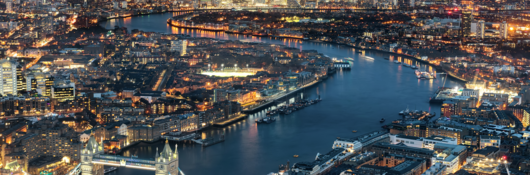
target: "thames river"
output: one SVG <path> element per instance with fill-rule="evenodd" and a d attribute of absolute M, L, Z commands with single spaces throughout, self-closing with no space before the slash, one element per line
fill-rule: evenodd
<path fill-rule="evenodd" d="M 370 59 L 359 55 L 351 47 L 332 44 L 297 40 L 293 39 L 276 39 L 237 35 L 172 27 L 166 24 L 166 20 L 175 14 L 165 13 L 104 21 L 101 25 L 109 29 L 116 25 L 126 27 L 130 30 L 137 29 L 144 31 L 183 34 L 200 37 L 281 44 L 305 50 L 315 50 L 328 56 L 339 58 L 350 57 L 354 59 L 351 71 L 340 71 L 319 84 L 303 91 L 305 97 L 314 98 L 319 94 L 324 101 L 295 112 L 290 115 L 279 118 L 276 122 L 257 126 L 254 121 L 258 114 L 251 115 L 248 119 L 224 128 L 213 128 L 206 131 L 206 135 L 225 133 L 226 138 L 224 142 L 205 148 L 189 143 L 178 143 L 179 165 L 186 175 L 227 174 L 225 175 L 265 174 L 278 171 L 278 166 L 285 163 L 289 160 L 292 164 L 296 162 L 314 160 L 317 153 L 325 153 L 331 150 L 332 144 L 337 137 L 346 138 L 381 129 L 380 118 L 386 118 L 386 123 L 399 118 L 398 112 L 406 108 L 431 111 L 440 114 L 440 106 L 429 105 L 428 101 L 438 87 L 442 86 L 445 76 L 440 74 L 435 80 L 419 80 L 415 77 L 414 70 L 392 62 L 392 59 L 403 59 L 395 56 L 389 60 L 382 59 L 390 56 L 384 53 L 367 51 L 365 55 L 375 59 Z M 136 155 L 140 158 L 154 158 L 156 147 L 161 150 L 163 146 L 163 141 L 153 144 L 140 144 L 124 152 L 125 156 Z M 124 175 L 135 174 L 154 174 L 154 171 L 120 168 L 114 174 Z M 462 86 L 461 83 L 448 79 L 444 85 L 449 87 Z M 425 64 L 419 68 L 429 69 Z M 407 62 L 417 64 L 408 59 Z M 173 149 L 175 143 L 170 143 Z M 357 134 L 351 131 L 358 130 Z M 298 158 L 292 157 L 299 154 Z"/>

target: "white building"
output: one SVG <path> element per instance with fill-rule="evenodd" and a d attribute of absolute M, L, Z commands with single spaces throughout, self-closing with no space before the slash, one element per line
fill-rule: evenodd
<path fill-rule="evenodd" d="M 188 42 L 187 40 L 179 40 L 175 41 L 171 41 L 171 51 L 179 51 L 181 55 L 182 56 L 186 55 L 186 53 Z"/>
<path fill-rule="evenodd" d="M 500 38 L 503 39 L 507 39 L 508 37 L 508 25 L 506 21 L 502 21 L 504 22 L 500 24 Z"/>
<path fill-rule="evenodd" d="M 446 166 L 439 162 L 438 162 L 434 164 L 429 168 L 429 169 L 425 171 L 422 175 L 445 175 Z"/>
<path fill-rule="evenodd" d="M 341 148 L 345 149 L 349 152 L 360 152 L 362 148 L 362 143 L 356 140 L 340 139 L 336 139 L 338 140 L 335 140 L 332 147 L 333 149 L 337 148 Z"/>
<path fill-rule="evenodd" d="M 423 139 L 423 148 L 425 148 L 433 150 L 433 149 L 436 144 L 441 143 L 452 145 L 458 145 L 457 140 L 458 139 L 448 137 L 440 136 L 436 136 L 434 135 Z"/>
<path fill-rule="evenodd" d="M 498 136 L 491 136 L 481 135 L 480 138 L 480 149 L 482 149 L 489 146 L 495 147 L 499 147 L 501 142 L 501 138 Z"/>
<path fill-rule="evenodd" d="M 466 146 L 458 145 L 453 145 L 441 143 L 439 143 L 434 146 L 437 150 L 445 150 L 441 152 L 436 152 L 434 156 L 431 160 L 432 164 L 440 163 L 445 166 L 446 166 L 445 174 L 449 174 L 454 173 L 459 170 L 458 164 L 459 162 L 459 156 L 464 153 L 467 149 Z"/>
<path fill-rule="evenodd" d="M 127 9 L 127 4 L 128 6 L 127 1 L 122 1 L 121 4 L 121 8 L 123 9 Z"/>
<path fill-rule="evenodd" d="M 16 60 L 11 59 L 7 58 L 9 59 L 4 59 L 0 60 L 0 64 L 1 68 L 0 71 L 0 75 L 2 76 L 0 80 L 0 94 L 4 95 L 11 94 L 16 95 L 17 93 L 17 64 Z"/>
<path fill-rule="evenodd" d="M 332 147 L 333 149 L 337 148 L 341 148 L 345 149 L 349 152 L 358 152 L 362 151 L 363 146 L 368 146 L 373 144 L 382 140 L 388 139 L 390 135 L 388 131 L 375 131 L 377 132 L 373 132 L 362 135 L 355 138 L 339 138 L 334 142 Z"/>
<path fill-rule="evenodd" d="M 119 9 L 119 3 L 117 1 L 113 1 L 113 8 L 115 9 Z"/>
<path fill-rule="evenodd" d="M 13 11 L 13 7 L 12 9 L 13 5 L 13 2 L 6 2 L 6 13 L 12 13 Z"/>
<path fill-rule="evenodd" d="M 400 135 L 390 135 L 390 143 L 393 144 L 397 144 L 402 143 L 406 145 L 406 146 L 418 148 L 423 148 L 423 138 L 419 137 L 410 136 Z"/>
<path fill-rule="evenodd" d="M 479 20 L 477 26 L 476 32 L 476 36 L 479 38 L 484 39 L 485 31 L 485 21 L 483 20 Z"/>

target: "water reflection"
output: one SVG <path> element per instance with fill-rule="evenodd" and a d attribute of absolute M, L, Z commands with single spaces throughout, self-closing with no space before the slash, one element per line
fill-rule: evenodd
<path fill-rule="evenodd" d="M 330 77 L 322 83 L 304 90 L 304 97 L 315 98 L 319 95 L 323 98 L 321 102 L 280 118 L 275 123 L 260 125 L 255 125 L 255 119 L 266 115 L 264 110 L 251 115 L 248 119 L 224 128 L 213 128 L 205 131 L 201 137 L 213 137 L 223 133 L 227 136 L 224 142 L 205 148 L 189 142 L 179 142 L 180 168 L 187 174 L 213 174 L 221 172 L 225 174 L 264 174 L 277 170 L 277 166 L 288 160 L 292 162 L 307 161 L 313 161 L 316 153 L 330 150 L 333 140 L 337 137 L 349 138 L 380 128 L 379 121 L 374 121 L 374 116 L 383 116 L 390 121 L 399 118 L 397 112 L 404 109 L 406 105 L 415 106 L 419 109 L 440 113 L 440 106 L 429 106 L 428 99 L 437 88 L 443 84 L 445 77 L 440 75 L 438 79 L 418 81 L 414 74 L 414 70 L 392 63 L 396 59 L 401 61 L 403 58 L 378 52 L 364 51 L 364 55 L 373 57 L 375 61 L 371 62 L 360 59 L 356 49 L 345 46 L 289 39 L 277 39 L 238 35 L 229 35 L 222 32 L 202 31 L 172 27 L 167 25 L 165 21 L 174 14 L 169 13 L 152 15 L 148 18 L 133 17 L 127 22 L 123 19 L 110 20 L 102 23 L 105 28 L 114 28 L 114 25 L 124 26 L 129 29 L 180 34 L 187 34 L 191 36 L 236 40 L 245 40 L 257 42 L 265 42 L 273 44 L 286 44 L 292 47 L 309 50 L 313 49 L 328 56 L 340 58 L 349 57 L 355 59 L 355 64 L 350 71 L 342 71 Z M 140 144 L 126 151 L 123 155 L 137 155 L 141 158 L 153 158 L 156 147 L 162 148 L 164 142 L 158 142 L 153 144 Z M 120 168 L 116 173 L 120 175 L 137 174 L 151 175 L 155 172 Z M 431 67 L 410 59 L 407 63 L 419 64 L 420 68 L 425 70 L 434 71 Z M 446 86 L 456 86 L 456 82 L 447 79 Z M 293 153 L 301 156 L 295 160 L 291 160 Z M 352 133 L 351 130 L 358 130 L 358 133 Z M 170 143 L 173 150 L 175 143 Z M 389 56 L 389 60 L 382 59 Z"/>

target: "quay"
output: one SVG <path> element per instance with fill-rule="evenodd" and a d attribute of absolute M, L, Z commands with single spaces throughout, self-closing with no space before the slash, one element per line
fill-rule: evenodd
<path fill-rule="evenodd" d="M 276 103 L 277 100 L 288 96 L 293 94 L 305 88 L 310 87 L 322 81 L 320 80 L 316 80 L 299 88 L 286 93 L 278 96 L 279 97 L 275 97 L 271 96 L 272 97 L 271 99 L 267 99 L 267 102 L 253 108 L 243 110 L 242 112 L 247 113 L 253 113 L 261 109 L 269 106 L 275 103 Z"/>
<path fill-rule="evenodd" d="M 225 126 L 246 118 L 247 117 L 249 116 L 246 114 L 238 114 L 240 115 L 230 118 L 221 120 L 214 122 L 213 126 Z"/>
<path fill-rule="evenodd" d="M 225 141 L 225 139 L 224 135 L 221 135 L 220 138 L 214 139 L 215 138 L 205 139 L 191 139 L 191 141 L 196 142 L 194 143 L 201 144 L 203 148 L 204 147 L 215 145 L 215 144 L 220 143 Z"/>
<path fill-rule="evenodd" d="M 449 100 L 450 100 L 461 94 L 462 93 L 458 91 L 458 89 L 449 88 L 445 87 L 442 87 L 438 89 L 431 98 L 430 97 L 429 103 L 434 104 L 442 104 L 444 101 Z"/>
<path fill-rule="evenodd" d="M 193 132 L 171 132 L 167 134 L 161 136 L 161 139 L 164 139 L 174 141 L 180 141 L 189 140 L 195 137 L 197 134 Z"/>
<path fill-rule="evenodd" d="M 117 170 L 117 168 L 115 167 L 112 167 L 108 168 L 104 170 L 104 174 L 106 174 Z"/>

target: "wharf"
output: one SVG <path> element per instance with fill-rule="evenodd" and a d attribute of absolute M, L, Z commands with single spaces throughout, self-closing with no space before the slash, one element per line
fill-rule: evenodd
<path fill-rule="evenodd" d="M 322 81 L 320 80 L 316 80 L 299 88 L 286 93 L 275 97 L 273 96 L 265 103 L 253 108 L 244 110 L 241 112 L 248 113 L 252 113 L 258 110 L 268 106 L 276 102 L 276 100 L 293 94 L 303 89 L 314 85 Z"/>
<path fill-rule="evenodd" d="M 246 114 L 239 114 L 238 116 L 227 119 L 225 119 L 218 121 L 214 122 L 213 126 L 225 126 L 232 123 L 236 122 L 245 118 L 249 116 Z"/>
<path fill-rule="evenodd" d="M 437 90 L 431 98 L 430 97 L 429 103 L 434 104 L 442 104 L 444 101 L 449 100 L 450 100 L 461 94 L 459 91 L 452 88 L 442 87 Z"/>
<path fill-rule="evenodd" d="M 204 147 L 211 146 L 215 144 L 220 143 L 225 141 L 224 135 L 223 134 L 220 138 L 214 139 L 213 138 L 209 139 L 190 139 L 194 142 L 198 144 L 201 144 L 203 148 Z"/>
<path fill-rule="evenodd" d="M 109 172 L 115 171 L 118 169 L 115 167 L 109 167 L 111 168 L 104 169 L 104 174 L 111 173 Z"/>
<path fill-rule="evenodd" d="M 175 141 L 182 141 L 191 139 L 195 137 L 196 135 L 196 133 L 192 132 L 170 132 L 170 133 L 162 135 L 161 138 L 161 139 L 165 139 Z"/>

